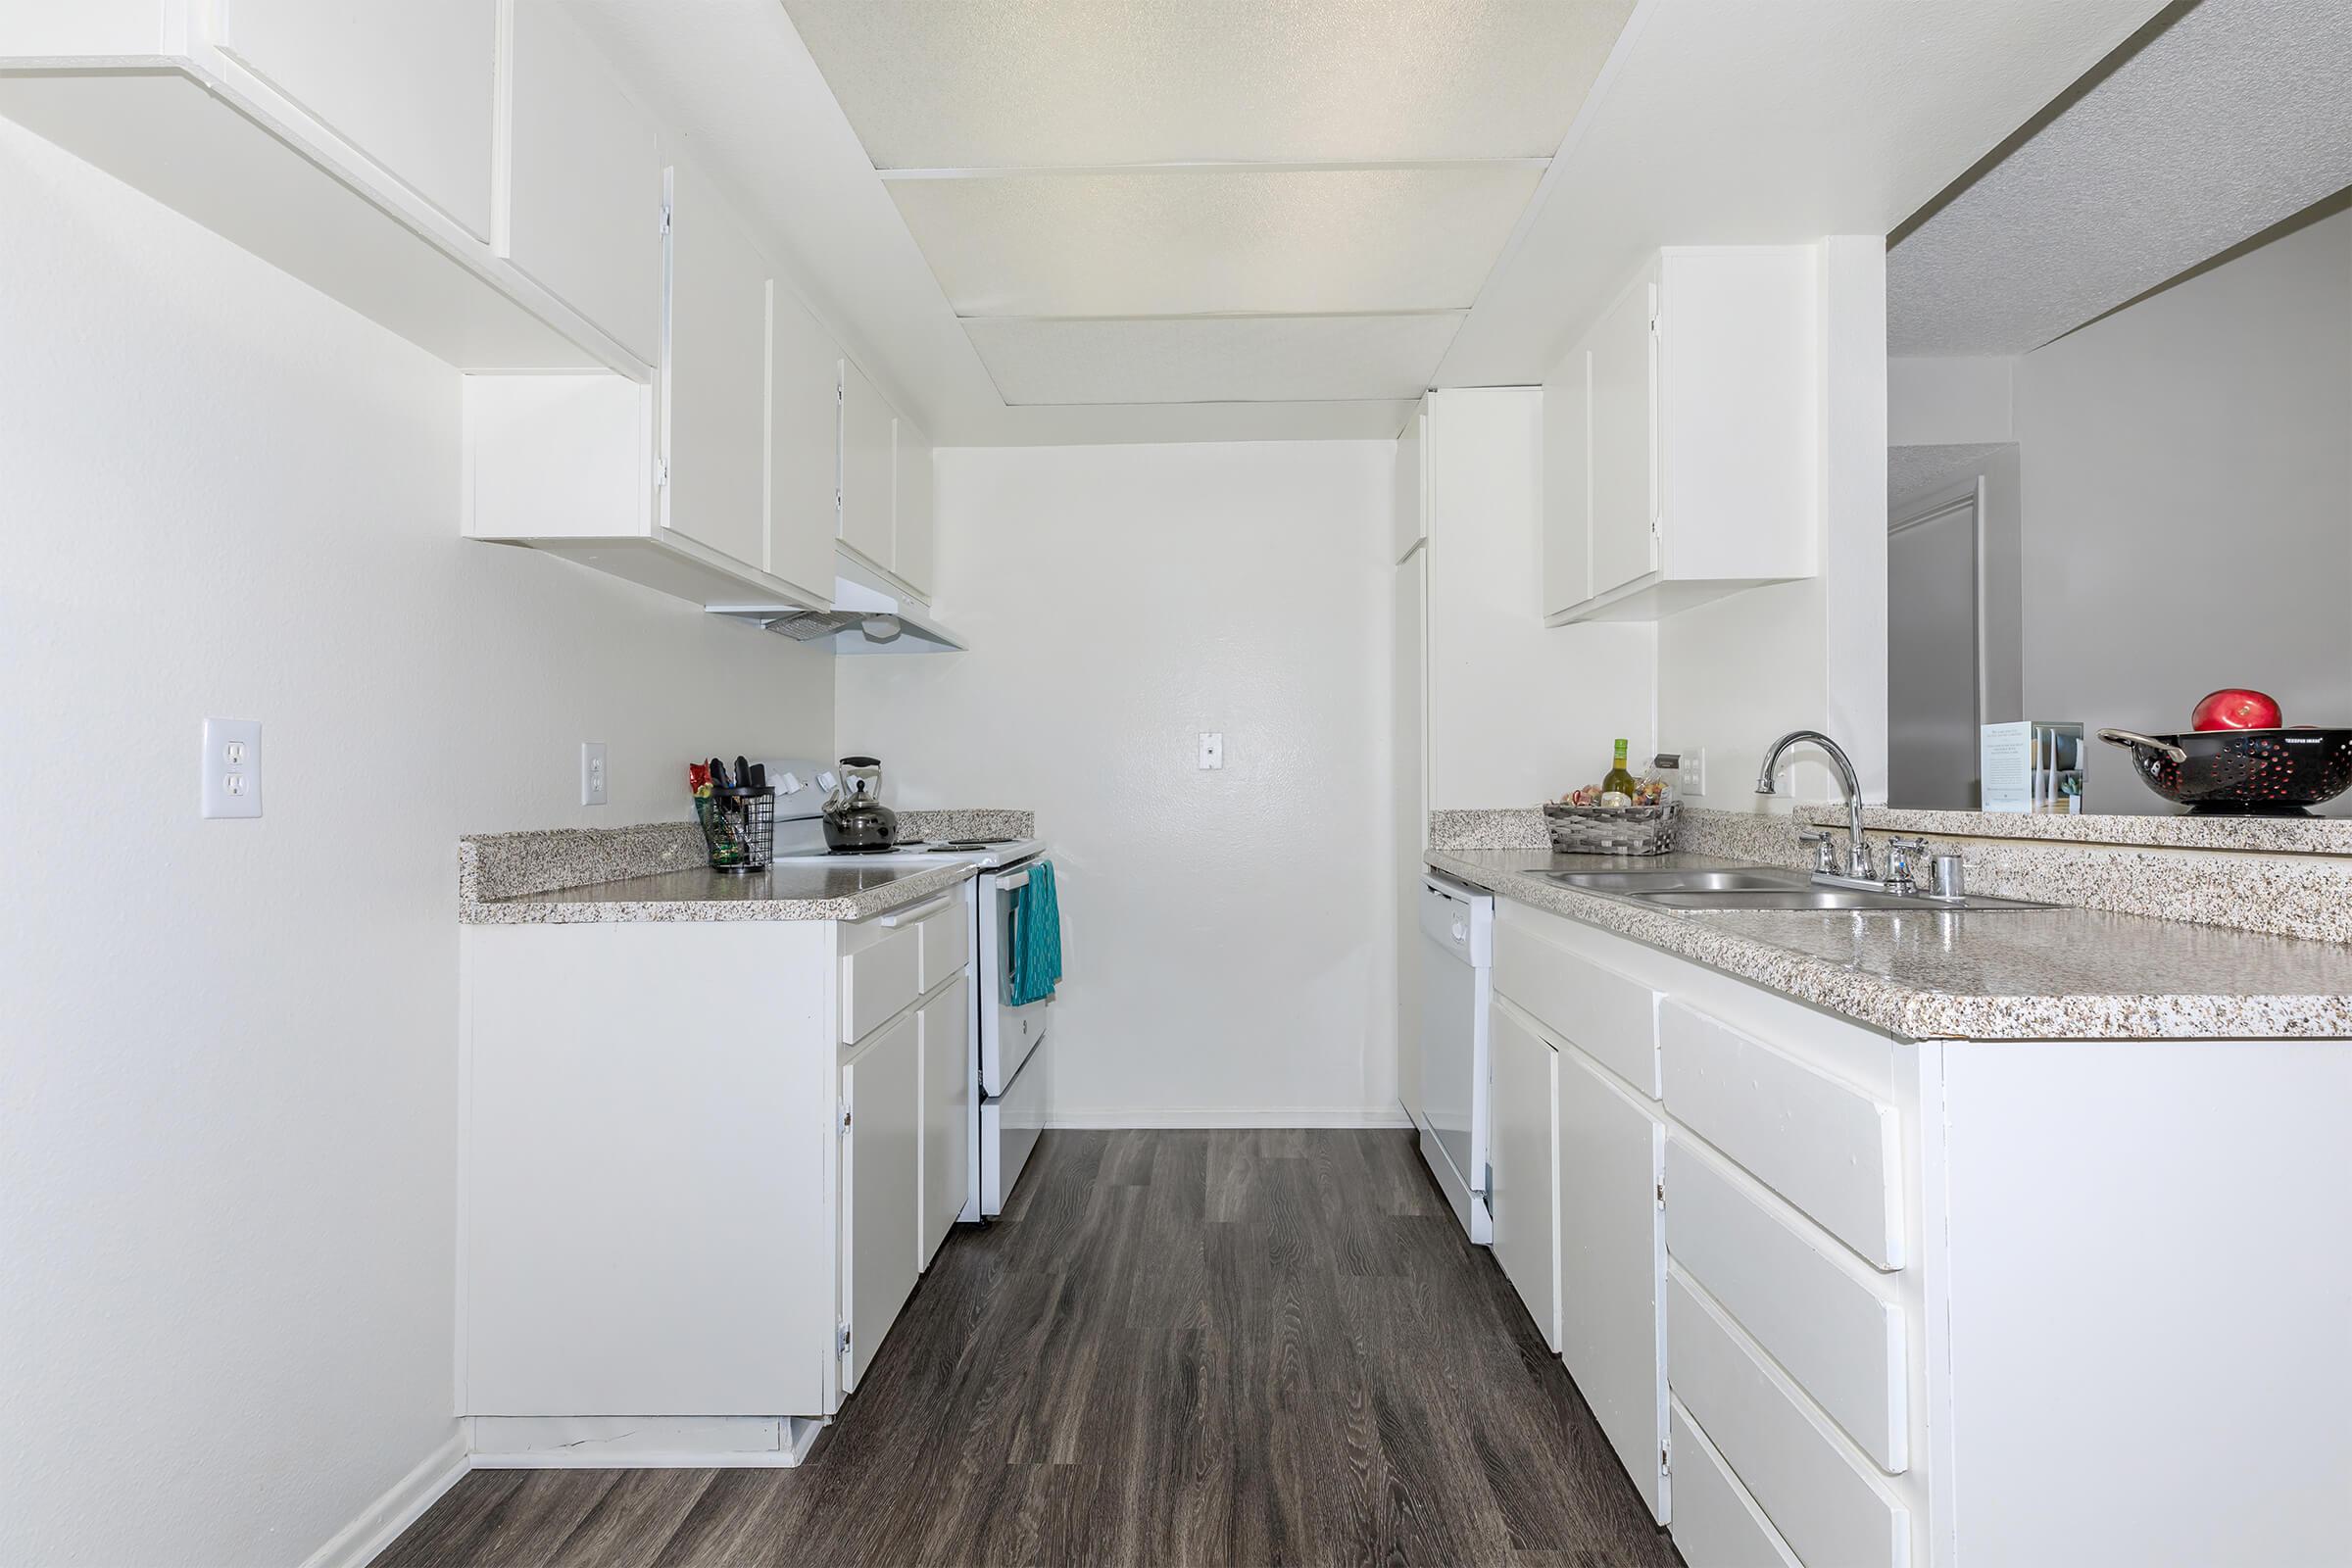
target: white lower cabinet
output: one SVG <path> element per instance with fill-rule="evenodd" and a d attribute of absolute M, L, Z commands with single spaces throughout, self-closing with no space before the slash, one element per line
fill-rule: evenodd
<path fill-rule="evenodd" d="M 850 1330 L 841 1378 L 845 1394 L 856 1389 L 919 1274 L 921 1087 L 922 1056 L 918 1017 L 908 1012 L 852 1051 L 842 1069 L 843 1138 L 841 1225 L 843 1320 Z"/>
<path fill-rule="evenodd" d="M 1911 1560 L 1909 1511 L 1862 1456 L 1787 1378 L 1762 1355 L 1718 1306 L 1695 1294 L 1689 1279 L 1677 1269 L 1668 1277 L 1669 1373 L 1675 1396 L 1705 1429 L 1721 1456 L 1801 1562 L 1832 1568 L 1899 1568 Z"/>
<path fill-rule="evenodd" d="M 1673 1541 L 1688 1568 L 1803 1568 L 1796 1557 L 1710 1442 L 1701 1433 L 1678 1399 L 1670 1409 L 1670 1442 L 1675 1463 Z"/>
<path fill-rule="evenodd" d="M 1549 1347 L 1559 1349 L 1558 1143 L 1555 1113 L 1560 1054 L 1506 1004 L 1494 1006 L 1492 1017 L 1492 1102 L 1490 1207 L 1493 1218 L 1492 1253 L 1516 1290 Z"/>
<path fill-rule="evenodd" d="M 1564 1362 L 1654 1518 L 1668 1519 L 1662 1286 L 1665 1264 L 1663 1212 L 1665 1122 L 1653 1104 L 1629 1093 L 1573 1046 L 1559 1053 L 1558 1083 L 1560 1340 Z"/>
<path fill-rule="evenodd" d="M 794 1464 L 859 1382 L 964 1203 L 969 1170 L 971 985 L 965 893 L 863 921 L 620 922 L 568 925 L 466 925 L 461 932 L 461 1214 L 458 1414 L 473 1419 L 478 1450 L 501 1464 Z"/>
<path fill-rule="evenodd" d="M 967 1202 L 975 1073 L 970 1051 L 973 1016 L 970 988 L 960 969 L 921 1005 L 917 1014 L 921 1038 L 921 1119 L 919 1264 L 926 1269 Z M 953 923 L 959 933 L 964 925 L 959 917 Z"/>

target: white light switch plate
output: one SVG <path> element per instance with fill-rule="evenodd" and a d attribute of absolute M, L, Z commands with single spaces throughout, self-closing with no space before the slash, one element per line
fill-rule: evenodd
<path fill-rule="evenodd" d="M 1199 767 L 1202 770 L 1221 769 L 1223 761 L 1222 732 L 1199 732 Z"/>
<path fill-rule="evenodd" d="M 580 750 L 580 799 L 583 806 L 601 806 L 607 803 L 607 744 L 600 742 L 582 742 Z"/>
<path fill-rule="evenodd" d="M 211 718 L 204 721 L 200 800 L 203 818 L 249 818 L 263 815 L 261 730 L 260 721 Z"/>

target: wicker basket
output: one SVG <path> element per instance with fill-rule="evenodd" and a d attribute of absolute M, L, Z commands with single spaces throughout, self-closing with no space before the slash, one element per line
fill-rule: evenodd
<path fill-rule="evenodd" d="M 1641 807 L 1579 807 L 1547 802 L 1543 808 L 1555 853 L 1625 856 L 1657 856 L 1673 850 L 1680 811 L 1679 804 L 1671 801 L 1661 805 Z"/>

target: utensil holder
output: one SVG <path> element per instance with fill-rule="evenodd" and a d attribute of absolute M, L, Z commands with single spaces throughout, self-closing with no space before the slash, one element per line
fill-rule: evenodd
<path fill-rule="evenodd" d="M 1580 807 L 1547 802 L 1543 808 L 1555 853 L 1646 857 L 1666 854 L 1673 850 L 1680 811 L 1679 803 L 1670 802 L 1660 805 L 1642 807 Z"/>
<path fill-rule="evenodd" d="M 709 794 L 695 796 L 696 812 L 707 846 L 710 868 L 731 873 L 746 873 L 765 869 L 773 857 L 774 793 L 773 787 L 740 787 L 713 788 Z"/>

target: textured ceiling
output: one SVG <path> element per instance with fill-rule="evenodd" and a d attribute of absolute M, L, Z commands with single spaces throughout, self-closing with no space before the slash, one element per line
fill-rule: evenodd
<path fill-rule="evenodd" d="M 2010 448 L 2010 443 L 1895 446 L 1888 449 L 1889 522 L 1902 520 L 1903 509 L 1982 471 L 1987 459 Z"/>
<path fill-rule="evenodd" d="M 1550 157 L 1633 9 L 1633 0 L 783 0 L 785 8 L 878 169 L 1102 165 L 1197 161 L 1298 162 Z"/>
<path fill-rule="evenodd" d="M 1888 252 L 1889 351 L 1898 355 L 2015 355 L 2040 346 L 2352 184 L 2352 4 L 2345 0 L 2206 0 L 2145 43 L 1930 216 Z"/>

